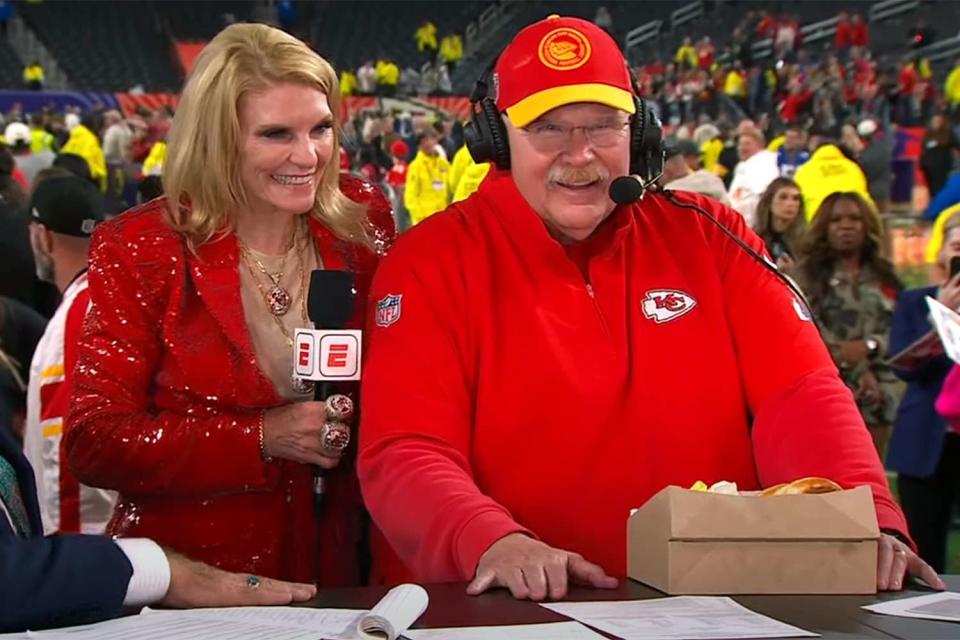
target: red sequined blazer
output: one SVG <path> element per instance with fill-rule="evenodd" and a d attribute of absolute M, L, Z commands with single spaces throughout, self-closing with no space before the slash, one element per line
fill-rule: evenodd
<path fill-rule="evenodd" d="M 124 536 L 149 537 L 190 557 L 229 570 L 333 586 L 359 584 L 358 559 L 364 518 L 351 455 L 328 478 L 328 495 L 322 519 L 318 524 L 312 506 L 312 466 L 287 461 L 262 462 L 258 426 L 260 410 L 285 403 L 257 364 L 241 304 L 237 240 L 232 233 L 204 243 L 193 254 L 164 218 L 165 199 L 157 199 L 134 209 L 99 227 L 92 240 L 89 277 L 92 306 L 80 340 L 73 395 L 63 443 L 76 478 L 85 484 L 117 490 L 121 495 L 107 533 Z M 361 328 L 368 287 L 379 256 L 363 247 L 340 240 L 313 218 L 309 226 L 325 268 L 355 271 L 358 291 L 353 327 Z M 378 239 L 387 246 L 395 234 L 389 204 L 377 189 L 354 178 L 343 177 L 340 187 L 349 198 L 366 204 Z"/>

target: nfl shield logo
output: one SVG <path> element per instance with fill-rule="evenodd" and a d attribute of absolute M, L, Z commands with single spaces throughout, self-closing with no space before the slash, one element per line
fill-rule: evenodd
<path fill-rule="evenodd" d="M 401 303 L 402 295 L 388 295 L 377 302 L 376 317 L 376 324 L 381 327 L 389 327 L 400 319 L 401 313 Z"/>

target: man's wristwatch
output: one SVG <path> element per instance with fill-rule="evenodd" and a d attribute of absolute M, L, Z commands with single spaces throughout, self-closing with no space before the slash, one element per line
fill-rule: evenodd
<path fill-rule="evenodd" d="M 875 360 L 879 356 L 880 342 L 874 338 L 866 338 L 864 341 L 867 351 L 867 358 L 870 360 Z"/>

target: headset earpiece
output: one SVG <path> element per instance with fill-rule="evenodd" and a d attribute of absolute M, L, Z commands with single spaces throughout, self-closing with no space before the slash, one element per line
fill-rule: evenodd
<path fill-rule="evenodd" d="M 490 96 L 488 88 L 496 62 L 494 59 L 476 85 L 471 96 L 471 119 L 464 131 L 464 139 L 473 160 L 478 163 L 491 162 L 499 169 L 506 170 L 510 168 L 510 156 L 507 132 L 494 98 Z"/>

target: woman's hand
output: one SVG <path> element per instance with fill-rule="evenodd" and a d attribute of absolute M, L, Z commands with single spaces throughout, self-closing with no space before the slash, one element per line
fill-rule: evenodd
<path fill-rule="evenodd" d="M 938 289 L 937 300 L 947 307 L 955 311 L 960 309 L 960 273 L 949 280 Z"/>
<path fill-rule="evenodd" d="M 872 371 L 866 370 L 860 377 L 858 384 L 857 396 L 867 405 L 873 407 L 878 407 L 883 403 L 884 397 L 882 389 L 876 377 Z"/>
<path fill-rule="evenodd" d="M 851 341 L 841 341 L 836 343 L 837 355 L 838 362 L 848 365 L 855 365 L 866 360 L 868 355 L 868 350 L 864 340 L 853 340 Z"/>
<path fill-rule="evenodd" d="M 326 403 L 317 401 L 306 401 L 287 405 L 266 411 L 264 415 L 263 428 L 263 447 L 265 455 L 272 458 L 280 458 L 303 463 L 315 464 L 326 469 L 332 469 L 338 465 L 343 452 L 323 447 L 324 434 L 333 426 L 340 429 L 348 429 L 347 425 L 337 422 L 330 423 Z"/>

